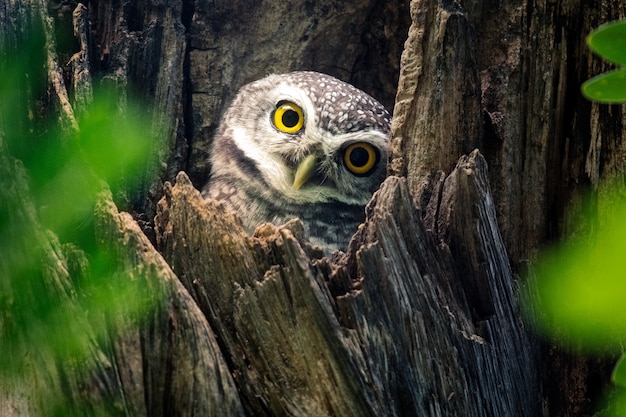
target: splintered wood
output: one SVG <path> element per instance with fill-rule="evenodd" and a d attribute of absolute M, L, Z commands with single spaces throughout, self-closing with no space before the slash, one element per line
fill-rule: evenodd
<path fill-rule="evenodd" d="M 476 152 L 462 158 L 433 198 L 440 202 L 434 213 L 439 234 L 425 228 L 403 178 L 389 177 L 367 207 L 367 220 L 357 232 L 347 254 L 336 253 L 332 261 L 314 256 L 297 222 L 283 226 L 263 225 L 252 238 L 244 233 L 237 219 L 218 202 L 204 200 L 182 172 L 173 186 L 168 185 L 156 219 L 157 245 L 212 327 L 247 411 L 267 415 L 360 415 L 385 416 L 426 415 L 436 408 L 443 415 L 485 415 L 487 409 L 503 415 L 514 410 L 522 415 L 534 416 L 538 410 L 528 404 L 528 398 L 538 397 L 537 380 L 525 371 L 535 363 L 533 344 L 520 324 L 512 286 L 513 278 L 498 231 L 483 158 Z"/>

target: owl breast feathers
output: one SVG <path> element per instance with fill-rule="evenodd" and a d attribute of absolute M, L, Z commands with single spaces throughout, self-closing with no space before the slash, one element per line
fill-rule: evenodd
<path fill-rule="evenodd" d="M 296 216 L 302 220 L 311 242 L 325 247 L 327 251 L 346 248 L 351 237 L 365 217 L 364 207 L 385 177 L 387 140 L 390 128 L 390 114 L 375 99 L 354 87 L 330 76 L 313 72 L 294 72 L 280 75 L 271 75 L 242 87 L 221 120 L 211 154 L 212 176 L 203 189 L 203 197 L 221 200 L 240 215 L 246 228 L 251 232 L 265 221 L 280 224 Z"/>

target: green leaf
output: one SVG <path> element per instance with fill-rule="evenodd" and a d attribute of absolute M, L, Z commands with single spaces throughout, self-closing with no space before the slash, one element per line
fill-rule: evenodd
<path fill-rule="evenodd" d="M 620 103 L 626 101 L 626 69 L 620 69 L 601 74 L 592 78 L 584 83 L 581 88 L 582 92 L 588 99 L 604 103 Z"/>
<path fill-rule="evenodd" d="M 596 53 L 602 57 L 617 64 L 626 65 L 626 21 L 614 21 L 600 26 L 587 37 L 587 42 L 590 48 Z"/>
<path fill-rule="evenodd" d="M 622 387 L 626 387 L 626 355 L 622 355 L 618 362 L 613 371 L 612 378 L 613 383 Z"/>
<path fill-rule="evenodd" d="M 578 236 L 576 240 L 562 244 L 543 254 L 536 266 L 536 276 L 533 282 L 537 297 L 534 301 L 534 311 L 537 315 L 537 323 L 547 332 L 556 336 L 558 340 L 565 344 L 580 346 L 585 349 L 604 351 L 608 349 L 621 349 L 621 344 L 626 338 L 626 241 L 626 199 L 622 184 L 612 187 L 610 192 L 603 191 L 595 202 L 596 208 L 584 213 L 587 233 Z"/>

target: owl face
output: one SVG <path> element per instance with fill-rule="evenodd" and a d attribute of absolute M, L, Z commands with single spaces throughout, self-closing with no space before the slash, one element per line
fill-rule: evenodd
<path fill-rule="evenodd" d="M 262 181 L 268 188 L 268 194 L 277 195 L 294 204 L 324 203 L 334 201 L 352 205 L 365 205 L 385 177 L 386 169 L 386 148 L 390 122 L 390 115 L 376 100 L 352 86 L 327 75 L 309 72 L 297 72 L 283 75 L 272 75 L 243 87 L 225 114 L 214 147 L 212 162 L 214 173 L 235 172 L 249 176 L 252 182 Z M 264 185 L 258 185 L 260 193 Z"/>

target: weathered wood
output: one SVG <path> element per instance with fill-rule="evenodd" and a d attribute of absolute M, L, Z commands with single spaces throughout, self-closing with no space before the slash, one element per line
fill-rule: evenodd
<path fill-rule="evenodd" d="M 401 60 L 401 73 L 396 100 L 390 143 L 389 170 L 392 175 L 408 177 L 410 190 L 416 195 L 418 187 L 413 183 L 418 177 L 436 170 L 451 171 L 460 155 L 482 146 L 482 123 L 480 103 L 481 95 L 480 83 L 475 58 L 475 34 L 467 13 L 457 2 L 440 2 L 436 0 L 411 1 L 412 24 Z"/>
<path fill-rule="evenodd" d="M 180 173 L 175 187 L 167 187 L 165 199 L 161 201 L 156 222 L 159 248 L 196 301 L 217 334 L 249 415 L 377 415 L 368 411 L 366 391 L 361 390 L 360 376 L 349 364 L 350 356 L 341 341 L 344 337 L 336 317 L 332 314 L 331 299 L 320 281 L 322 272 L 308 259 L 289 227 L 277 228 L 269 224 L 258 230 L 256 239 L 247 237 L 239 221 L 219 203 L 204 200 L 185 175 Z M 297 234 L 302 234 L 301 225 L 291 225 Z"/>
<path fill-rule="evenodd" d="M 120 279 L 137 281 L 149 291 L 152 308 L 140 320 L 142 327 L 137 327 L 137 320 L 124 315 L 124 309 L 105 318 L 112 325 L 110 337 L 96 342 L 95 335 L 102 337 L 103 327 L 92 328 L 93 323 L 78 306 L 82 297 L 78 288 L 90 288 L 89 276 L 82 277 L 80 282 L 71 262 L 89 263 L 82 252 L 60 244 L 57 238 L 40 224 L 22 164 L 9 157 L 5 143 L 0 140 L 0 158 L 3 182 L 0 188 L 3 237 L 11 242 L 11 251 L 4 250 L 0 268 L 3 277 L 14 277 L 18 273 L 24 274 L 22 283 L 14 279 L 2 281 L 3 300 L 10 300 L 8 305 L 2 305 L 2 325 L 4 340 L 4 347 L 22 343 L 41 343 L 36 334 L 21 335 L 13 313 L 18 312 L 26 318 L 40 319 L 29 311 L 33 304 L 59 311 L 57 321 L 71 323 L 69 337 L 73 340 L 79 336 L 70 332 L 80 331 L 81 339 L 92 340 L 88 355 L 76 358 L 69 351 L 63 363 L 50 354 L 51 347 L 41 346 L 36 350 L 3 351 L 4 355 L 20 355 L 20 362 L 26 365 L 15 379 L 6 368 L 0 376 L 0 410 L 3 416 L 47 415 L 57 406 L 68 412 L 82 413 L 88 410 L 106 410 L 140 416 L 164 416 L 184 414 L 210 416 L 243 416 L 243 410 L 230 373 L 206 319 L 161 256 L 154 248 L 129 214 L 118 212 L 108 192 L 103 192 L 95 209 L 96 231 L 102 245 L 115 260 L 116 269 L 109 271 Z M 40 324 L 29 322 L 30 329 L 35 331 Z M 130 298 L 127 302 L 136 303 L 138 298 Z M 89 315 L 100 315 L 96 310 Z M 37 292 L 46 289 L 45 295 Z"/>
<path fill-rule="evenodd" d="M 119 268 L 116 272 L 130 280 L 145 280 L 145 286 L 156 298 L 157 307 L 146 311 L 148 316 L 141 319 L 142 325 L 139 329 L 133 326 L 130 333 L 123 331 L 114 334 L 106 353 L 110 361 L 96 368 L 108 372 L 100 376 L 102 385 L 98 391 L 108 393 L 120 410 L 139 416 L 199 415 L 206 416 L 243 416 L 243 410 L 230 373 L 214 335 L 205 317 L 167 264 L 155 249 L 129 214 L 118 212 L 109 195 L 105 194 L 96 207 L 96 231 L 103 246 L 109 249 Z"/>
<path fill-rule="evenodd" d="M 88 9 L 80 2 L 72 13 L 74 33 L 79 42 L 80 50 L 73 55 L 71 59 L 73 70 L 72 78 L 74 95 L 73 100 L 73 105 L 76 109 L 78 113 L 84 112 L 89 105 L 93 102 L 93 89 L 91 73 L 92 68 L 89 55 L 90 52 L 89 35 Z"/>
<path fill-rule="evenodd" d="M 390 173 L 406 175 L 416 202 L 426 211 L 426 224 L 433 230 L 437 230 L 428 214 L 436 203 L 429 199 L 430 188 L 423 185 L 440 181 L 435 171 L 449 172 L 463 146 L 478 146 L 490 166 L 489 175 L 498 222 L 507 251 L 517 272 L 523 272 L 527 261 L 536 257 L 545 242 L 578 231 L 581 226 L 576 213 L 590 185 L 597 186 L 602 179 L 624 172 L 624 131 L 621 127 L 624 116 L 623 107 L 592 104 L 580 95 L 580 84 L 612 66 L 591 55 L 584 39 L 592 29 L 605 22 L 625 16 L 624 4 L 620 2 L 571 2 L 555 4 L 549 1 L 441 2 L 434 0 L 412 0 L 411 5 L 412 23 L 403 55 L 390 147 Z M 606 367 L 589 367 L 581 358 L 565 356 L 547 345 L 543 350 L 542 384 L 549 415 L 572 416 L 591 412 L 591 397 L 601 390 L 596 381 L 608 381 Z M 445 35 L 463 29 L 467 35 L 463 40 Z M 479 77 L 480 91 L 470 89 L 477 73 Z M 462 132 L 470 131 L 480 135 L 463 137 Z M 458 103 L 463 103 L 461 115 L 457 117 Z M 474 295 L 480 298 L 484 294 L 477 287 Z M 466 72 L 468 83 L 459 74 Z"/>
<path fill-rule="evenodd" d="M 156 203 L 162 194 L 162 178 L 172 178 L 180 170 L 186 167 L 187 147 L 185 133 L 187 119 L 183 113 L 186 97 L 184 90 L 186 79 L 184 71 L 186 48 L 185 28 L 182 21 L 184 5 L 181 0 L 169 0 L 161 2 L 144 1 L 98 2 L 87 1 L 83 3 L 88 8 L 90 38 L 88 55 L 92 66 L 91 70 L 95 90 L 113 92 L 118 98 L 118 108 L 126 110 L 129 99 L 142 99 L 141 117 L 151 122 L 151 127 L 146 133 L 152 142 L 145 170 L 135 173 L 127 178 L 129 199 L 133 210 L 147 228 L 156 211 Z"/>
<path fill-rule="evenodd" d="M 62 406 L 65 412 L 106 409 L 133 415 L 155 416 L 177 414 L 179 409 L 191 415 L 242 416 L 243 412 L 236 389 L 213 334 L 200 310 L 130 215 L 118 212 L 108 192 L 103 192 L 95 209 L 96 232 L 102 245 L 115 260 L 116 269 L 109 272 L 119 277 L 142 282 L 151 293 L 157 306 L 147 317 L 141 319 L 142 327 L 122 313 L 107 318 L 113 325 L 110 340 L 103 344 L 95 343 L 95 334 L 102 336 L 103 328 L 94 329 L 79 305 L 82 297 L 79 290 L 90 285 L 88 276 L 79 276 L 75 264 L 89 265 L 83 252 L 61 242 L 42 225 L 28 185 L 27 174 L 22 164 L 11 157 L 4 141 L 0 139 L 0 164 L 2 183 L 0 187 L 0 224 L 5 245 L 0 263 L 2 296 L 1 317 L 4 347 L 20 345 L 23 350 L 3 351 L 3 364 L 16 354 L 24 367 L 16 379 L 7 368 L 0 375 L 0 411 L 3 416 L 48 415 L 57 406 Z M 38 322 L 26 322 L 33 334 L 20 334 L 20 320 L 40 319 L 30 308 L 50 308 L 60 323 L 67 323 L 70 339 L 90 340 L 89 354 L 77 358 L 69 351 L 62 362 L 51 354 L 52 347 L 43 345 L 31 351 L 29 343 L 37 345 L 45 341 L 37 339 Z M 15 317 L 16 312 L 24 317 Z"/>
<path fill-rule="evenodd" d="M 566 205 L 577 202 L 585 187 L 624 170 L 623 129 L 614 128 L 622 123 L 623 110 L 616 106 L 593 105 L 580 95 L 580 86 L 586 79 L 610 68 L 610 64 L 592 56 L 584 41 L 588 33 L 603 22 L 624 17 L 626 10 L 621 2 L 571 2 L 556 6 L 549 1 L 443 2 L 436 0 L 412 0 L 411 5 L 412 24 L 403 54 L 392 132 L 389 170 L 392 175 L 407 175 L 412 193 L 419 191 L 422 177 L 438 170 L 449 172 L 460 155 L 478 146 L 490 165 L 490 177 L 500 225 L 508 251 L 514 263 L 523 262 L 536 254 L 544 241 L 560 236 L 577 227 L 571 220 L 564 220 Z"/>
<path fill-rule="evenodd" d="M 504 415 L 537 415 L 539 398 L 537 377 L 526 370 L 536 364 L 535 345 L 517 319 L 519 315 L 512 287 L 512 275 L 499 233 L 487 179 L 486 163 L 478 153 L 461 160 L 435 199 L 441 202 L 437 214 L 441 243 L 423 227 L 404 179 L 389 177 L 368 207 L 366 223 L 358 232 L 349 252 L 335 264 L 308 258 L 296 236 L 302 233 L 297 223 L 278 228 L 269 224 L 260 228 L 252 239 L 247 237 L 236 219 L 219 203 L 203 200 L 184 174 L 178 175 L 176 185 L 168 188 L 156 219 L 159 247 L 215 329 L 250 414 L 257 415 Z M 337 279 L 354 283 L 346 292 L 332 295 Z"/>

